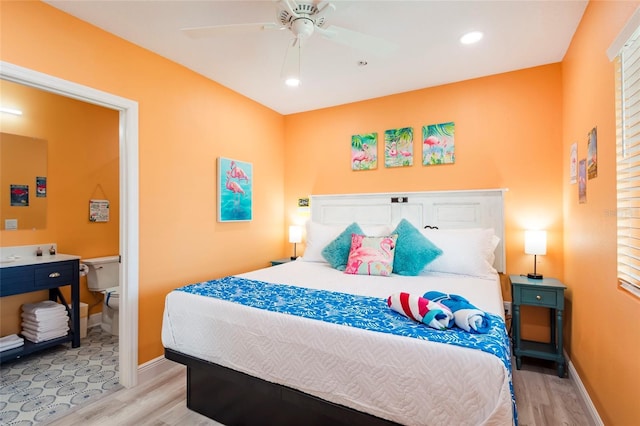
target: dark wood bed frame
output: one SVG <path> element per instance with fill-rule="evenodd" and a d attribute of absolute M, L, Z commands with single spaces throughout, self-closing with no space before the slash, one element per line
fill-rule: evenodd
<path fill-rule="evenodd" d="M 188 355 L 169 349 L 165 349 L 165 358 L 187 366 L 187 407 L 227 426 L 246 425 L 313 426 L 339 425 L 359 426 L 398 425 L 396 423 L 340 405 L 323 400 L 319 398 L 285 386 L 273 383 Z"/>

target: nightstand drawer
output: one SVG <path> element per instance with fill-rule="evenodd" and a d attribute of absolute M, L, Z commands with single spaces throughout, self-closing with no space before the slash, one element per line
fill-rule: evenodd
<path fill-rule="evenodd" d="M 521 288 L 521 304 L 548 307 L 554 308 L 558 306 L 558 291 L 554 290 L 549 290 L 537 288 Z"/>

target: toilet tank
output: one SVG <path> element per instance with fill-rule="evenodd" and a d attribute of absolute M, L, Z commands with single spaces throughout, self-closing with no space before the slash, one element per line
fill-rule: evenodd
<path fill-rule="evenodd" d="M 111 287 L 115 287 L 119 286 L 119 257 L 118 255 L 95 258 L 83 259 L 80 262 L 88 266 L 87 280 L 88 288 L 92 291 L 100 291 Z"/>

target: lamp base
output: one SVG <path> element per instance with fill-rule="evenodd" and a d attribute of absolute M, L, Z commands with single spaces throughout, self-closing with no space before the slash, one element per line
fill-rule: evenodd
<path fill-rule="evenodd" d="M 528 278 L 533 279 L 543 279 L 543 275 L 542 274 L 532 273 L 528 273 L 527 276 Z"/>
<path fill-rule="evenodd" d="M 295 260 L 299 257 L 295 256 L 291 256 L 290 258 L 291 260 Z"/>

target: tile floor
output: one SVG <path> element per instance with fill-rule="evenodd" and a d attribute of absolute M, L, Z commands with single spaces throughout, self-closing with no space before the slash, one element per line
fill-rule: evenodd
<path fill-rule="evenodd" d="M 80 347 L 72 349 L 69 343 L 0 366 L 0 425 L 23 426 L 43 424 L 49 421 L 62 416 L 84 403 L 101 397 L 111 391 L 122 388 L 118 381 L 118 338 L 102 331 L 100 327 L 89 328 L 86 338 L 81 339 Z"/>

